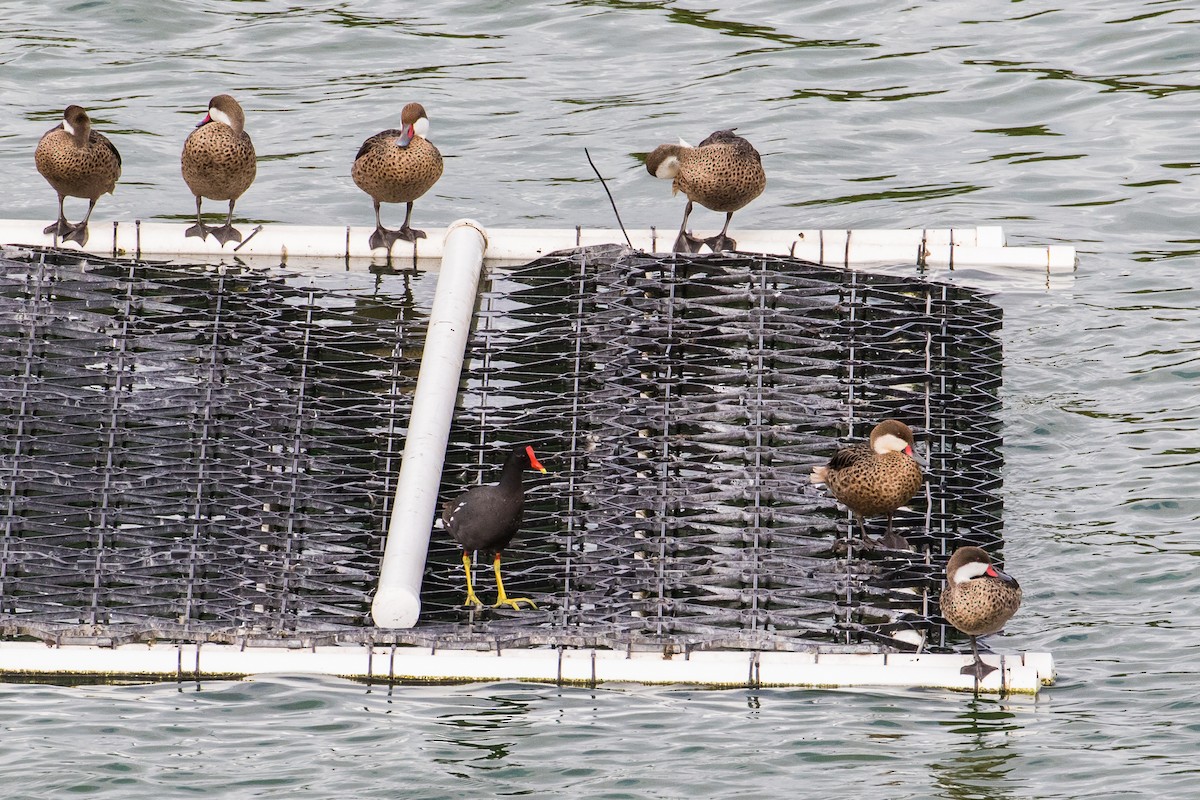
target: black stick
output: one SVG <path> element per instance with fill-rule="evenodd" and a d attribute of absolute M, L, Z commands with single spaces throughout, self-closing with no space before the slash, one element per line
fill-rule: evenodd
<path fill-rule="evenodd" d="M 590 165 L 600 181 L 610 201 L 619 226 L 626 239 L 628 246 L 632 250 L 632 244 L 622 222 L 613 197 L 607 186 L 605 181 L 594 164 L 585 146 L 585 155 Z"/>

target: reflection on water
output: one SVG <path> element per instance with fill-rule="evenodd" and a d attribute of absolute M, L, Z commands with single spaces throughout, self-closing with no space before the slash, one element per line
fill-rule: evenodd
<path fill-rule="evenodd" d="M 1014 790 L 1008 775 L 1017 767 L 1021 753 L 1012 744 L 1012 737 L 1021 730 L 1017 715 L 995 700 L 973 698 L 953 719 L 941 722 L 955 735 L 948 759 L 930 761 L 930 769 L 937 786 L 950 798 L 1005 798 L 1022 796 Z"/>
<path fill-rule="evenodd" d="M 509 756 L 517 731 L 529 727 L 530 703 L 515 698 L 493 695 L 478 698 L 478 708 L 440 716 L 437 725 L 452 729 L 436 741 L 453 745 L 462 751 L 462 758 L 452 759 L 466 761 L 503 759 Z"/>

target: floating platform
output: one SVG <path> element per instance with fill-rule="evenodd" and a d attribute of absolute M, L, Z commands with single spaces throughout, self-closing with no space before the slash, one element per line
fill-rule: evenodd
<path fill-rule="evenodd" d="M 1001 312 L 976 290 L 914 278 L 815 265 L 789 255 L 659 256 L 626 248 L 580 248 L 504 269 L 491 260 L 504 235 L 465 221 L 449 228 L 437 271 L 390 267 L 332 272 L 264 251 L 254 263 L 158 263 L 122 257 L 12 248 L 0 263 L 0 502 L 0 636 L 44 641 L 0 643 L 0 672 L 16 676 L 50 672 L 203 677 L 295 670 L 392 679 L 688 682 L 706 685 L 913 685 L 964 688 L 953 646 L 935 603 L 947 553 L 961 542 L 1001 548 L 999 401 Z M 929 462 L 925 493 L 897 518 L 914 549 L 863 555 L 837 546 L 848 521 L 806 477 L 846 437 L 861 438 L 882 415 L 910 420 Z M 505 446 L 530 441 L 552 474 L 530 482 L 525 527 L 504 558 L 508 589 L 537 599 L 538 611 L 463 610 L 459 555 L 433 522 L 440 499 L 494 478 Z M 1048 655 L 1009 656 L 981 691 L 1033 691 L 1054 674 Z M 0 231 L 0 243 L 32 245 L 27 236 Z M 94 222 L 88 249 L 105 246 Z"/>

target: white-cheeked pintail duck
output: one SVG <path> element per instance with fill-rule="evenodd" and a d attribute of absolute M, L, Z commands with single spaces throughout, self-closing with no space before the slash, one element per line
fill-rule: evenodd
<path fill-rule="evenodd" d="M 121 156 L 113 144 L 103 135 L 92 129 L 90 118 L 85 110 L 77 105 L 70 105 L 64 111 L 62 123 L 44 134 L 39 141 L 35 153 L 36 168 L 58 194 L 58 220 L 44 229 L 44 233 L 52 233 L 64 241 L 73 241 L 82 246 L 88 241 L 88 223 L 92 212 L 100 196 L 114 191 L 122 167 Z M 86 215 L 80 223 L 72 226 L 65 218 L 64 201 L 67 196 L 89 199 L 89 205 Z"/>
<path fill-rule="evenodd" d="M 747 205 L 764 191 L 766 180 L 759 153 L 749 142 L 730 129 L 715 131 L 695 148 L 684 143 L 660 145 L 647 156 L 645 163 L 647 171 L 655 177 L 672 180 L 673 194 L 683 192 L 688 199 L 681 227 L 673 249 L 677 252 L 697 253 L 705 243 L 714 252 L 736 250 L 736 241 L 726 235 L 733 213 Z M 687 230 L 687 221 L 695 203 L 726 215 L 724 226 L 718 235 L 703 240 L 693 236 Z"/>
<path fill-rule="evenodd" d="M 220 94 L 210 100 L 206 115 L 186 139 L 181 158 L 181 167 L 184 180 L 195 197 L 197 222 L 185 232 L 185 236 L 197 236 L 203 240 L 210 233 L 223 246 L 229 241 L 242 242 L 242 234 L 231 225 L 235 202 L 250 187 L 256 176 L 256 153 L 249 134 L 245 130 L 245 114 L 239 103 L 229 94 Z M 203 198 L 230 203 L 225 226 L 211 228 L 202 223 L 201 208 Z"/>
<path fill-rule="evenodd" d="M 426 112 L 421 104 L 413 102 L 404 106 L 401 113 L 401 129 L 388 129 L 366 139 L 356 155 L 351 174 L 355 184 L 373 198 L 377 226 L 369 241 L 370 248 L 390 250 L 396 240 L 414 241 L 425 236 L 424 232 L 410 227 L 413 203 L 435 184 L 444 171 L 440 151 L 428 140 L 429 122 Z M 380 204 L 385 203 L 407 203 L 407 210 L 403 225 L 399 230 L 389 230 L 383 226 L 380 216 Z"/>
<path fill-rule="evenodd" d="M 962 674 L 974 675 L 977 680 L 981 680 L 997 668 L 984 663 L 978 653 L 976 637 L 998 632 L 1019 608 L 1022 598 L 1022 590 L 1016 579 L 994 567 L 987 552 L 976 546 L 966 546 L 955 550 L 946 567 L 946 584 L 940 599 L 940 609 L 943 617 L 954 627 L 969 636 L 974 662 L 962 668 Z"/>
<path fill-rule="evenodd" d="M 899 420 L 889 419 L 881 422 L 872 429 L 869 440 L 840 448 L 826 465 L 814 467 L 810 476 L 811 483 L 827 485 L 835 498 L 851 510 L 859 523 L 866 546 L 875 544 L 867 535 L 863 518 L 886 514 L 889 529 L 881 542 L 887 549 L 908 549 L 907 540 L 892 531 L 892 514 L 919 492 L 923 479 L 921 469 L 914 452 L 915 443 L 911 429 Z"/>

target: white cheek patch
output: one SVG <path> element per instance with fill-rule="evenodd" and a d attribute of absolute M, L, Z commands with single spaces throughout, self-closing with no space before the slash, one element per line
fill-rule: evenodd
<path fill-rule="evenodd" d="M 681 138 L 679 140 L 679 145 L 683 147 L 689 148 L 693 147 L 691 145 Z"/>
<path fill-rule="evenodd" d="M 208 113 L 212 120 L 224 124 L 229 127 L 233 127 L 231 118 L 224 112 L 214 107 L 211 106 Z"/>
<path fill-rule="evenodd" d="M 64 119 L 62 124 L 65 131 L 72 136 L 76 136 L 76 129 L 68 120 Z"/>
<path fill-rule="evenodd" d="M 892 434 L 886 434 L 876 440 L 874 447 L 875 452 L 882 454 L 890 452 L 903 452 L 909 447 L 908 443 L 899 437 Z"/>
<path fill-rule="evenodd" d="M 428 118 L 422 117 L 412 124 L 412 128 L 414 133 L 422 138 L 428 138 L 428 134 L 430 126 Z"/>
<path fill-rule="evenodd" d="M 989 568 L 988 564 L 981 562 L 970 562 L 957 569 L 952 577 L 954 584 L 962 584 L 967 582 L 972 579 L 980 577 L 986 573 Z"/>
<path fill-rule="evenodd" d="M 671 155 L 665 159 L 656 169 L 655 176 L 661 179 L 672 179 L 676 177 L 680 168 L 680 163 L 677 156 Z"/>

